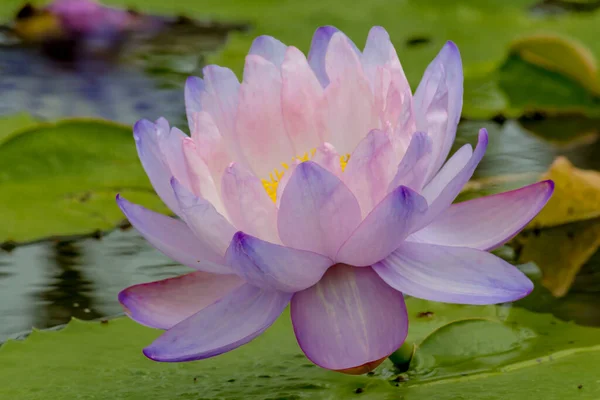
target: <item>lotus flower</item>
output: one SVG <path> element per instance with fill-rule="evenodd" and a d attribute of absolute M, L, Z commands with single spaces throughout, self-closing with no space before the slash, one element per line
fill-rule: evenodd
<path fill-rule="evenodd" d="M 552 181 L 540 182 L 518 190 L 452 204 L 482 158 L 488 142 L 487 132 L 481 129 L 476 149 L 465 144 L 446 162 L 461 114 L 463 85 L 461 60 L 457 47 L 449 41 L 427 69 L 413 96 L 387 32 L 378 26 L 371 30 L 362 53 L 344 34 L 329 26 L 315 32 L 308 59 L 296 48 L 264 35 L 255 39 L 246 60 L 242 84 L 230 69 L 207 65 L 203 79 L 189 78 L 185 87 L 186 108 L 191 138 L 162 120 L 137 122 L 133 131 L 140 159 L 157 193 L 179 218 L 169 218 L 117 197 L 119 205 L 134 227 L 153 245 L 174 260 L 196 270 L 180 277 L 129 287 L 118 296 L 130 317 L 142 324 L 167 331 L 143 351 L 152 360 L 173 362 L 203 359 L 235 349 L 262 334 L 291 303 L 291 317 L 297 341 L 308 358 L 320 367 L 351 373 L 368 372 L 401 346 L 407 335 L 408 321 L 404 294 L 430 300 L 464 304 L 490 304 L 517 300 L 531 292 L 533 285 L 518 269 L 487 251 L 507 242 L 539 212 L 554 191 Z"/>

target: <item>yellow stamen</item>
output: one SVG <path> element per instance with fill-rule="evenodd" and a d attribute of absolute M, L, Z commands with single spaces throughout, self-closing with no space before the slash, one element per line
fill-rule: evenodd
<path fill-rule="evenodd" d="M 283 170 L 274 169 L 272 173 L 270 173 L 268 179 L 260 179 L 267 193 L 274 203 L 276 202 L 277 196 L 277 191 L 279 183 L 285 172 L 285 171 L 289 169 L 289 165 L 286 163 L 281 163 Z M 292 162 L 297 161 L 303 162 L 308 161 L 313 157 L 316 152 L 316 149 L 312 149 L 310 152 L 306 152 L 301 156 L 297 156 L 292 159 Z M 350 154 L 345 154 L 347 155 L 340 156 L 340 165 L 343 172 L 350 158 Z"/>

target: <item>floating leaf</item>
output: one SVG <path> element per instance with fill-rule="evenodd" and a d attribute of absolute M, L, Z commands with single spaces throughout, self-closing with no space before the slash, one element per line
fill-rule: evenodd
<path fill-rule="evenodd" d="M 594 56 L 587 47 L 575 40 L 554 34 L 537 34 L 520 38 L 512 43 L 510 47 L 511 51 L 517 54 L 523 59 L 528 62 L 565 75 L 570 77 L 587 89 L 596 94 L 600 93 L 600 86 L 598 80 L 598 67 Z"/>
<path fill-rule="evenodd" d="M 462 306 L 434 303 L 411 298 L 407 300 L 411 320 L 410 333 L 412 340 L 419 342 L 428 335 L 418 351 L 447 361 L 454 357 L 445 343 L 470 352 L 467 363 L 475 363 L 486 358 L 477 371 L 456 372 L 466 364 L 459 364 L 457 370 L 447 363 L 441 363 L 428 374 L 409 373 L 408 380 L 396 375 L 391 362 L 387 361 L 370 376 L 351 376 L 325 370 L 312 365 L 301 352 L 295 340 L 287 310 L 266 333 L 249 344 L 226 354 L 211 359 L 189 363 L 155 363 L 141 355 L 141 348 L 158 336 L 160 332 L 121 318 L 100 322 L 85 322 L 74 320 L 62 331 L 34 331 L 25 341 L 9 341 L 0 348 L 0 362 L 3 367 L 0 377 L 0 397 L 26 400 L 87 398 L 131 400 L 144 399 L 237 399 L 252 400 L 275 399 L 388 399 L 485 399 L 528 398 L 534 384 L 538 398 L 561 400 L 574 397 L 581 389 L 589 399 L 600 395 L 594 366 L 600 361 L 599 330 L 561 322 L 547 315 L 537 315 L 522 309 L 497 306 Z M 517 352 L 513 356 L 494 360 L 489 356 L 505 350 Z M 469 341 L 477 336 L 479 341 L 475 349 L 468 350 Z M 486 342 L 486 335 L 497 340 Z M 480 319 L 463 320 L 470 316 Z"/>
<path fill-rule="evenodd" d="M 514 240 L 520 248 L 518 262 L 522 263 L 533 261 L 539 266 L 543 273 L 542 284 L 551 291 L 553 295 L 558 297 L 563 296 L 567 293 L 580 269 L 597 250 L 600 245 L 600 219 L 593 219 L 569 224 L 542 229 L 536 229 L 524 232 Z"/>
<path fill-rule="evenodd" d="M 531 222 L 530 227 L 543 228 L 599 217 L 600 213 L 600 173 L 595 171 L 578 169 L 571 164 L 566 157 L 558 157 L 542 177 L 543 180 L 550 179 L 554 181 L 555 185 L 554 194 L 543 210 Z"/>
<path fill-rule="evenodd" d="M 120 191 L 137 203 L 141 202 L 155 209 L 164 210 L 139 162 L 129 127 L 95 120 L 71 120 L 53 124 L 40 124 L 18 132 L 0 144 L 0 242 L 28 242 L 48 237 L 82 235 L 114 228 L 124 218 L 114 201 L 115 194 Z"/>
<path fill-rule="evenodd" d="M 475 318 L 455 321 L 435 331 L 420 344 L 415 355 L 416 373 L 427 374 L 434 369 L 438 370 L 449 366 L 453 370 L 459 369 L 463 371 L 475 371 L 496 364 L 501 360 L 508 360 L 519 355 L 518 351 L 527 346 L 527 341 L 533 334 L 525 335 L 500 322 L 488 319 Z"/>
<path fill-rule="evenodd" d="M 542 284 L 549 289 L 554 296 L 565 296 L 580 269 L 596 251 L 600 245 L 600 184 L 600 173 L 592 170 L 582 170 L 575 167 L 563 156 L 556 159 L 541 179 L 552 179 L 555 183 L 555 192 L 545 208 L 533 220 L 525 231 L 515 239 L 515 244 L 519 249 L 518 263 L 534 261 L 543 272 Z"/>

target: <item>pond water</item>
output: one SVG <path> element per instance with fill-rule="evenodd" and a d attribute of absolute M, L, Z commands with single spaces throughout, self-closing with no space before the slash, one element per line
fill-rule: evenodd
<path fill-rule="evenodd" d="M 91 319 L 114 315 L 123 312 L 117 298 L 117 293 L 128 285 L 166 278 L 186 272 L 188 268 L 176 264 L 154 249 L 132 229 L 125 231 L 117 230 L 100 239 L 91 238 L 68 242 L 46 242 L 20 247 L 9 253 L 0 252 L 0 290 L 2 297 L 0 304 L 0 342 L 10 336 L 29 330 L 33 327 L 45 328 L 67 323 L 72 317 Z"/>

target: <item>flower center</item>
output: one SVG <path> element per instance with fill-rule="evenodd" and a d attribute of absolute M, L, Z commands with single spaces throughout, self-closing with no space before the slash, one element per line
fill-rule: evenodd
<path fill-rule="evenodd" d="M 278 185 L 285 173 L 289 168 L 289 164 L 285 163 L 281 163 L 282 169 L 280 170 L 276 168 L 269 175 L 268 179 L 260 179 L 263 185 L 265 190 L 273 202 L 276 202 Z M 317 149 L 313 149 L 308 152 L 304 153 L 303 155 L 292 158 L 292 162 L 297 161 L 303 162 L 308 161 L 315 155 Z M 340 165 L 343 172 L 350 158 L 350 154 L 345 154 L 347 155 L 340 156 Z"/>

